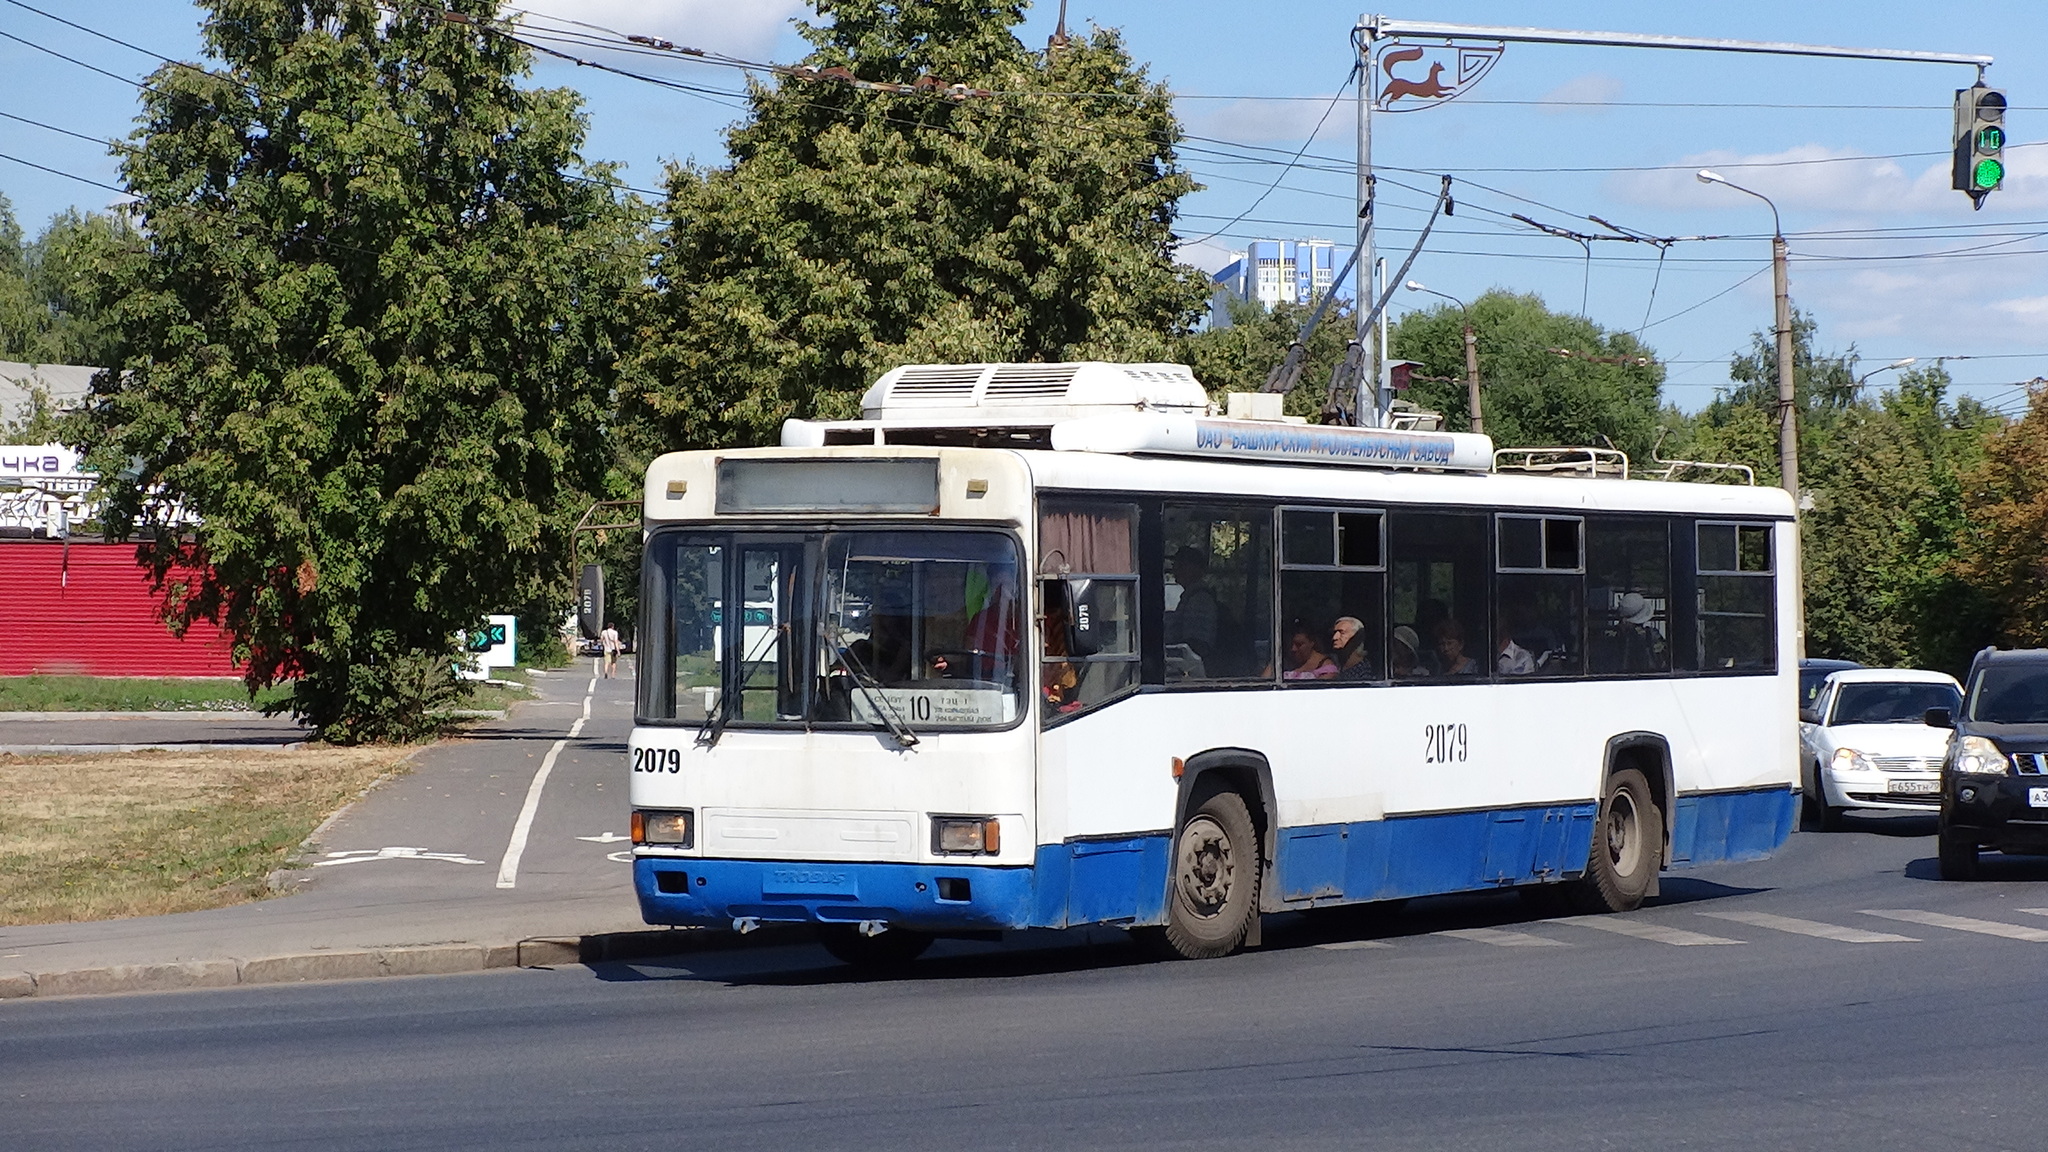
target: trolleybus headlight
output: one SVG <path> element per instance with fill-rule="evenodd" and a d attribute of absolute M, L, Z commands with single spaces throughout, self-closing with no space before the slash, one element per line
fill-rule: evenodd
<path fill-rule="evenodd" d="M 933 851 L 938 854 L 959 855 L 992 855 L 1000 852 L 1000 821 L 993 817 L 954 817 L 934 816 L 933 821 Z"/>
<path fill-rule="evenodd" d="M 1832 758 L 1832 767 L 1838 771 L 1858 771 L 1869 772 L 1877 770 L 1874 764 L 1860 751 L 1852 748 L 1844 747 L 1836 750 Z"/>
<path fill-rule="evenodd" d="M 1961 739 L 1960 748 L 1954 760 L 1954 770 L 1960 774 L 1983 775 L 2006 775 L 2011 768 L 2005 755 L 1993 741 L 1980 736 L 1966 736 Z"/>
<path fill-rule="evenodd" d="M 636 810 L 631 813 L 631 841 L 636 844 L 650 844 L 688 847 L 692 845 L 693 820 L 691 810 Z"/>

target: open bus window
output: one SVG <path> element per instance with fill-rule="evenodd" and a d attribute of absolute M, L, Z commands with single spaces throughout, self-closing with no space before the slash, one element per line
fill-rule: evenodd
<path fill-rule="evenodd" d="M 1269 508 L 1168 504 L 1163 514 L 1167 580 L 1164 590 L 1165 665 L 1167 683 L 1259 678 L 1269 676 L 1274 656 L 1272 609 L 1273 516 Z"/>
<path fill-rule="evenodd" d="M 1284 684 L 1295 685 L 1372 682 L 1385 678 L 1383 513 L 1318 509 L 1281 509 L 1282 568 L 1280 590 L 1281 617 L 1286 626 L 1278 675 Z"/>
<path fill-rule="evenodd" d="M 1700 664 L 1702 670 L 1767 669 L 1775 665 L 1775 598 L 1770 525 L 1700 522 L 1697 527 L 1698 621 Z"/>
<path fill-rule="evenodd" d="M 1482 513 L 1417 512 L 1389 513 L 1389 542 L 1391 591 L 1390 670 L 1396 679 L 1486 676 L 1492 649 L 1488 646 L 1489 517 Z"/>
<path fill-rule="evenodd" d="M 1663 518 L 1631 517 L 1595 517 L 1588 521 L 1586 532 L 1589 618 L 1588 671 L 1595 675 L 1663 673 L 1671 669 L 1669 525 Z"/>
<path fill-rule="evenodd" d="M 1048 499 L 1041 510 L 1039 540 L 1043 640 L 1040 686 L 1047 721 L 1077 713 L 1118 697 L 1137 686 L 1140 671 L 1137 627 L 1136 506 L 1128 503 Z"/>
<path fill-rule="evenodd" d="M 1006 725 L 1020 716 L 1019 661 L 1025 625 L 1015 543 L 995 533 L 935 532 L 854 532 L 825 537 L 823 590 L 818 631 L 822 677 L 816 719 L 884 725 L 889 717 L 911 728 Z"/>

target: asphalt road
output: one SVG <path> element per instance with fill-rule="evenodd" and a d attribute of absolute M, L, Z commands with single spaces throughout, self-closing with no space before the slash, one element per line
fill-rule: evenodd
<path fill-rule="evenodd" d="M 1145 963 L 1113 933 L 943 946 L 899 979 L 857 980 L 809 946 L 706 955 L 679 962 L 0 1004 L 0 1147 L 37 1149 L 1242 1148 L 1584 1149 L 1588 1148 L 2037 1149 L 2048 1143 L 2048 1045 L 2048 860 L 1996 860 L 1977 885 L 1935 881 L 1927 820 L 1798 836 L 1776 860 L 1669 877 L 1657 907 L 1596 921 L 1541 920 L 1510 895 L 1427 901 L 1388 917 L 1273 918 L 1264 950 L 1210 963 Z"/>

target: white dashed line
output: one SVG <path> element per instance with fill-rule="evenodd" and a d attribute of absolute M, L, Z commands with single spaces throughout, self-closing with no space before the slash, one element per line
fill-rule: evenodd
<path fill-rule="evenodd" d="M 2048 929 L 2044 929 L 1926 911 L 1905 909 L 1866 909 L 1862 913 L 1890 919 L 2029 942 L 2048 942 Z"/>
<path fill-rule="evenodd" d="M 1760 912 L 1724 911 L 1706 911 L 1700 915 L 1796 934 L 1850 943 L 1919 942 L 1915 938 Z"/>
<path fill-rule="evenodd" d="M 1326 943 L 1314 945 L 1316 949 L 1337 951 L 1364 949 L 1381 949 L 1393 947 L 1391 945 L 1380 941 L 1370 940 L 1360 940 Z"/>
<path fill-rule="evenodd" d="M 1545 946 L 1566 947 L 1571 946 L 1563 942 L 1531 934 L 1490 928 L 1470 928 L 1440 931 L 1434 935 L 1471 941 L 1498 947 L 1541 947 Z"/>
<path fill-rule="evenodd" d="M 569 741 L 578 737 L 589 717 L 591 697 L 587 694 L 583 701 L 582 716 L 573 723 L 566 736 L 552 745 L 532 780 L 514 828 L 496 880 L 496 888 L 507 889 L 516 887 L 516 876 L 545 785 L 559 756 Z"/>
<path fill-rule="evenodd" d="M 1557 919 L 1545 922 L 1586 927 L 1653 942 L 1676 946 L 1737 945 L 1746 942 L 1640 921 L 1621 919 L 1609 916 L 1582 916 Z"/>

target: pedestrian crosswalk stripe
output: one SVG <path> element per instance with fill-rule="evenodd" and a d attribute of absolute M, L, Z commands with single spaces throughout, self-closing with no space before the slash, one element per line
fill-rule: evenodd
<path fill-rule="evenodd" d="M 1317 949 L 1328 950 L 1347 950 L 1381 948 L 1391 948 L 1390 944 L 1374 940 L 1357 940 L 1326 943 L 1314 945 Z"/>
<path fill-rule="evenodd" d="M 1863 913 L 1884 918 L 2030 942 L 2048 942 L 2048 929 L 2044 929 L 1920 910 L 1902 909 L 1867 909 Z"/>
<path fill-rule="evenodd" d="M 1439 931 L 1436 935 L 1472 941 L 1499 947 L 1552 946 L 1569 947 L 1564 942 L 1526 933 L 1489 928 L 1470 928 Z"/>
<path fill-rule="evenodd" d="M 1878 932 L 1761 912 L 1729 911 L 1703 911 L 1700 915 L 1792 933 L 1850 943 L 1919 942 L 1914 938 L 1890 933 Z"/>
<path fill-rule="evenodd" d="M 1558 919 L 1546 922 L 1575 925 L 1675 946 L 1736 945 L 1744 942 L 1641 921 L 1622 919 L 1609 916 L 1579 916 Z"/>

